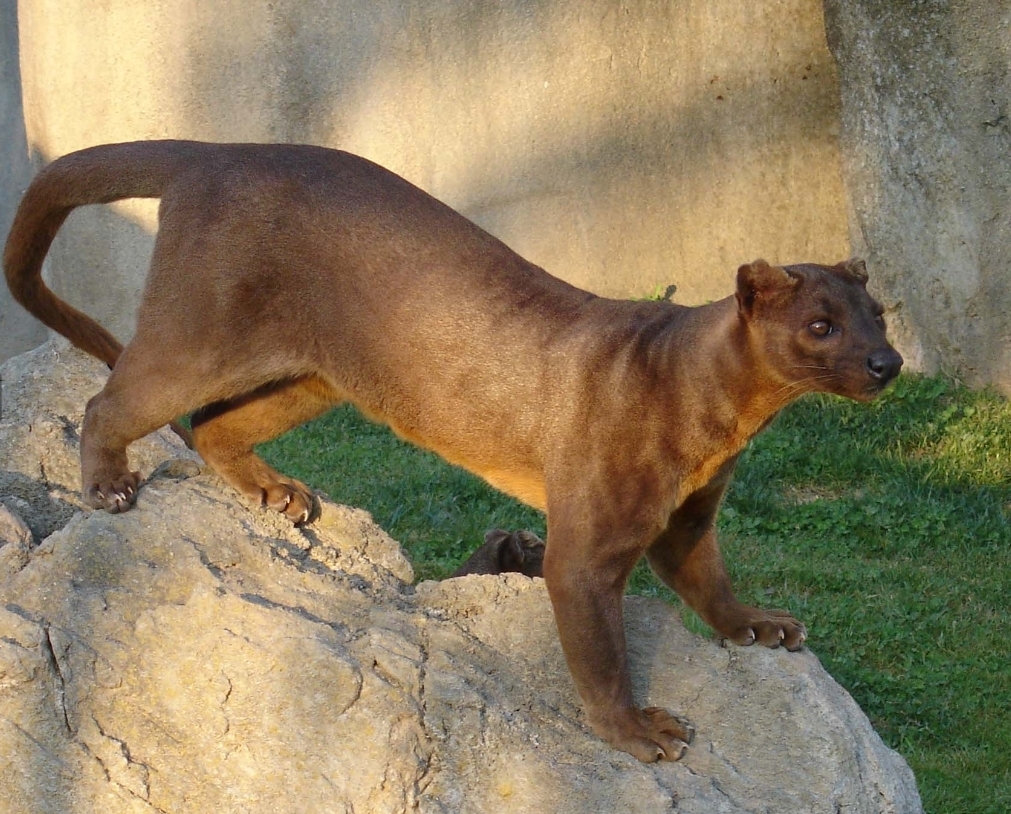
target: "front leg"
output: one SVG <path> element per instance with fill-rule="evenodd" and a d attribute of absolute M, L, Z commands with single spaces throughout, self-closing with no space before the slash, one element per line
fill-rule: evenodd
<path fill-rule="evenodd" d="M 622 606 L 625 583 L 642 550 L 641 544 L 618 533 L 608 534 L 593 531 L 592 523 L 568 523 L 565 510 L 549 509 L 548 543 L 544 563 L 544 573 L 564 654 L 593 730 L 605 741 L 645 762 L 680 759 L 691 740 L 694 731 L 661 707 L 641 709 L 634 704 L 627 658 Z"/>
<path fill-rule="evenodd" d="M 666 529 L 648 549 L 647 558 L 654 572 L 670 587 L 708 624 L 720 635 L 740 645 L 750 645 L 756 642 L 769 647 L 785 646 L 788 650 L 800 650 L 806 639 L 806 628 L 788 612 L 781 610 L 764 610 L 740 603 L 734 594 L 716 537 L 715 520 L 718 507 L 733 469 L 732 461 L 710 484 L 690 496 L 671 516 Z"/>

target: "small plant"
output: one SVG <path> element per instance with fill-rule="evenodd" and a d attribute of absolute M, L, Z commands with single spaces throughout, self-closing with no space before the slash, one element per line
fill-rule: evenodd
<path fill-rule="evenodd" d="M 651 293 L 642 299 L 650 301 L 672 301 L 677 289 L 676 284 L 657 284 Z"/>

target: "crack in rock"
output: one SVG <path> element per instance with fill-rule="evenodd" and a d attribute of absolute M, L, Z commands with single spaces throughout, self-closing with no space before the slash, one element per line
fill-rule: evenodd
<path fill-rule="evenodd" d="M 347 644 L 352 640 L 348 627 L 340 622 L 325 619 L 300 606 L 286 605 L 267 598 L 259 594 L 247 593 L 238 594 L 240 599 L 260 607 L 292 614 L 306 621 L 328 627 L 342 637 L 343 642 Z"/>
<path fill-rule="evenodd" d="M 61 665 L 61 659 L 57 652 L 57 648 L 53 640 L 53 634 L 51 625 L 44 625 L 43 631 L 42 647 L 46 660 L 56 679 L 56 685 L 54 689 L 58 706 L 58 713 L 68 734 L 73 735 L 74 730 L 71 724 L 66 702 L 66 687 L 68 680 Z"/>
<path fill-rule="evenodd" d="M 87 731 L 82 732 L 79 740 L 99 763 L 110 781 L 141 800 L 150 803 L 150 779 L 151 769 L 147 764 L 134 760 L 129 747 L 125 741 L 106 732 L 94 716 L 90 716 L 90 723 L 87 727 Z"/>

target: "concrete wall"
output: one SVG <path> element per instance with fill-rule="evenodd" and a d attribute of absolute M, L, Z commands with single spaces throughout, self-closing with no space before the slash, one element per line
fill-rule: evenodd
<path fill-rule="evenodd" d="M 17 0 L 0 0 L 0 235 L 6 236 L 18 202 L 32 175 L 25 133 L 18 54 Z M 46 339 L 45 328 L 32 318 L 11 299 L 5 286 L 0 282 L 0 361 L 36 346 Z"/>
<path fill-rule="evenodd" d="M 635 4 L 613 0 L 379 0 L 158 0 L 20 0 L 0 0 L 0 212 L 3 227 L 26 176 L 24 133 L 35 165 L 92 143 L 143 138 L 184 137 L 217 140 L 305 141 L 350 149 L 387 165 L 457 208 L 551 272 L 603 294 L 642 296 L 676 282 L 678 301 L 696 303 L 728 294 L 737 264 L 760 256 L 780 262 L 868 256 L 874 291 L 886 302 L 897 341 L 912 368 L 951 370 L 974 384 L 995 383 L 1011 394 L 1011 124 L 1011 2 L 1005 0 L 899 3 L 877 0 L 815 0 L 641 0 Z M 129 336 L 154 230 L 155 203 L 134 202 L 76 212 L 59 237 L 47 270 L 55 288 L 124 337 Z M 0 294 L 0 358 L 41 336 L 36 327 L 12 329 L 15 314 Z M 19 119 L 18 65 L 9 57 L 19 41 L 24 124 Z"/>
<path fill-rule="evenodd" d="M 975 385 L 992 383 L 1011 395 L 1011 4 L 1006 0 L 900 3 L 889 0 L 825 0 L 829 39 L 840 68 L 844 167 L 851 200 L 851 232 L 855 252 L 864 255 L 895 307 L 890 322 L 910 363 L 926 370 L 948 369 Z"/>
<path fill-rule="evenodd" d="M 311 142 L 349 149 L 385 164 L 457 208 L 549 271 L 603 294 L 645 295 L 674 281 L 680 301 L 696 303 L 730 294 L 737 265 L 760 256 L 778 262 L 843 259 L 849 248 L 838 144 L 838 91 L 819 0 L 766 0 L 762 2 L 559 0 L 335 2 L 331 0 L 164 0 L 148 4 L 132 0 L 21 0 L 19 15 L 25 122 L 31 151 L 40 162 L 97 142 L 159 137 Z M 74 214 L 55 245 L 48 273 L 57 289 L 125 337 L 128 333 L 150 245 L 154 208 L 151 204 L 123 204 Z"/>

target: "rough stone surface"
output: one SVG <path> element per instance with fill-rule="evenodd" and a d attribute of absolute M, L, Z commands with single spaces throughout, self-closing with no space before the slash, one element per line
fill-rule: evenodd
<path fill-rule="evenodd" d="M 0 449 L 12 451 L 0 457 L 0 495 L 8 509 L 20 513 L 38 542 L 62 527 L 83 504 L 80 497 L 79 427 L 87 400 L 103 387 L 107 374 L 105 367 L 75 350 L 64 340 L 58 339 L 9 360 L 0 369 L 3 390 L 0 399 Z M 132 467 L 148 473 L 169 458 L 183 456 L 195 462 L 199 457 L 179 446 L 177 437 L 166 428 L 131 445 L 130 458 Z M 29 509 L 21 513 L 5 496 L 28 505 Z"/>
<path fill-rule="evenodd" d="M 825 0 L 828 38 L 839 67 L 842 108 L 841 148 L 851 205 L 851 236 L 855 253 L 868 257 L 874 281 L 894 310 L 888 317 L 899 346 L 912 367 L 932 371 L 942 368 L 957 373 L 973 385 L 992 383 L 1011 395 L 1011 311 L 1007 309 L 1011 244 L 1011 6 L 1005 0 L 899 3 L 888 0 Z"/>
<path fill-rule="evenodd" d="M 0 798 L 9 814 L 196 812 L 409 812 L 468 814 L 480 812 L 644 812 L 909 813 L 922 811 L 913 776 L 901 758 L 882 744 L 864 715 L 811 654 L 724 647 L 686 632 L 676 612 L 659 602 L 632 598 L 626 604 L 635 684 L 642 701 L 669 704 L 697 724 L 698 737 L 682 763 L 646 766 L 602 744 L 587 730 L 560 651 L 543 582 L 518 575 L 474 576 L 411 587 L 412 569 L 398 546 L 363 512 L 325 502 L 319 522 L 299 531 L 266 510 L 248 505 L 190 458 L 162 468 L 141 490 L 136 508 L 123 515 L 76 511 L 70 467 L 82 405 L 102 375 L 101 367 L 75 352 L 47 345 L 2 367 L 6 409 L 0 431 L 2 473 L 18 490 L 2 505 L 25 522 L 12 534 L 0 515 L 0 552 L 21 540 L 27 556 L 5 561 L 0 577 Z M 155 448 L 178 457 L 182 451 L 166 435 L 144 453 L 153 464 Z M 33 498 L 22 486 L 29 478 L 38 486 Z"/>

